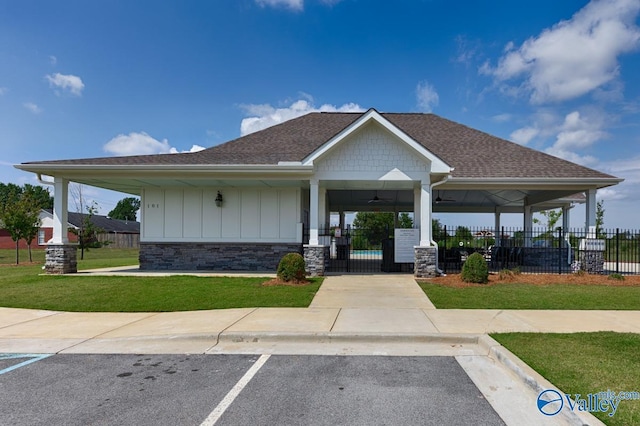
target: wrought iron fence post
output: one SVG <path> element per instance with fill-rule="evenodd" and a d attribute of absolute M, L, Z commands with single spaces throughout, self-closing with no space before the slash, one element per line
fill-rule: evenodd
<path fill-rule="evenodd" d="M 619 228 L 616 228 L 616 273 L 620 273 L 619 268 L 619 257 L 620 247 L 619 245 L 620 241 Z"/>
<path fill-rule="evenodd" d="M 562 274 L 562 267 L 563 251 L 562 247 L 563 235 L 563 228 L 559 227 L 558 230 L 558 274 Z"/>

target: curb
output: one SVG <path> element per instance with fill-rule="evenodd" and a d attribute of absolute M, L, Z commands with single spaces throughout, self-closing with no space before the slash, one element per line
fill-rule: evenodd
<path fill-rule="evenodd" d="M 495 340 L 490 336 L 485 334 L 479 337 L 478 344 L 481 352 L 510 372 L 520 381 L 538 395 L 543 391 L 547 389 L 553 389 L 563 394 L 563 392 L 511 352 Z M 593 425 L 600 425 L 604 426 L 604 423 L 588 412 L 578 412 L 563 409 L 560 414 L 569 424 L 578 426 Z"/>
<path fill-rule="evenodd" d="M 298 342 L 305 343 L 382 343 L 390 343 L 405 344 L 409 343 L 460 344 L 478 345 L 481 335 L 475 334 L 453 334 L 431 333 L 360 333 L 338 332 L 319 332 L 315 333 L 303 332 L 259 332 L 247 331 L 245 332 L 222 332 L 218 337 L 218 343 L 273 343 L 277 342 L 290 343 Z"/>

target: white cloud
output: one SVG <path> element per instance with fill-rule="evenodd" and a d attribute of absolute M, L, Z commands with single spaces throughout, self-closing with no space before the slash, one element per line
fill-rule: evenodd
<path fill-rule="evenodd" d="M 499 82 L 522 78 L 521 84 L 517 88 L 518 94 L 523 91 L 529 95 L 531 103 L 538 104 L 567 100 L 582 96 L 614 81 L 619 75 L 618 56 L 636 49 L 640 46 L 640 28 L 634 23 L 640 11 L 640 2 L 636 0 L 593 0 L 568 20 L 559 22 L 536 37 L 529 38 L 517 49 L 511 41 L 505 48 L 505 52 L 495 68 L 486 63 L 478 70 L 482 74 L 491 75 Z"/>
<path fill-rule="evenodd" d="M 499 123 L 502 123 L 510 121 L 513 117 L 511 114 L 507 113 L 502 113 L 504 114 L 499 114 L 492 117 L 492 120 Z"/>
<path fill-rule="evenodd" d="M 307 100 L 297 100 L 287 107 L 281 108 L 277 108 L 267 104 L 250 104 L 241 106 L 250 117 L 243 119 L 241 123 L 241 135 L 246 135 L 312 112 L 361 112 L 365 110 L 357 104 L 353 103 L 345 104 L 339 107 L 327 104 L 317 107 L 313 103 L 313 99 Z"/>
<path fill-rule="evenodd" d="M 521 145 L 527 145 L 534 137 L 538 136 L 540 132 L 537 128 L 531 127 L 525 127 L 515 131 L 511 133 L 510 138 L 512 141 Z"/>
<path fill-rule="evenodd" d="M 57 57 L 52 55 L 50 55 L 49 58 L 51 65 L 54 65 L 54 67 L 57 63 Z"/>
<path fill-rule="evenodd" d="M 560 127 L 554 144 L 545 150 L 548 153 L 582 165 L 593 166 L 598 162 L 597 158 L 588 155 L 583 156 L 574 151 L 588 148 L 598 141 L 605 138 L 609 135 L 602 130 L 605 122 L 595 114 L 588 116 L 584 116 L 577 110 L 566 115 L 563 123 Z"/>
<path fill-rule="evenodd" d="M 439 97 L 437 92 L 433 86 L 426 81 L 421 81 L 423 82 L 419 82 L 416 88 L 416 92 L 417 104 L 420 110 L 424 112 L 432 112 L 434 106 L 437 106 L 439 102 Z"/>
<path fill-rule="evenodd" d="M 159 141 L 144 132 L 132 132 L 127 135 L 121 134 L 107 142 L 102 148 L 107 152 L 118 156 L 129 155 L 144 155 L 170 153 L 171 149 L 167 139 Z"/>
<path fill-rule="evenodd" d="M 270 7 L 281 7 L 289 9 L 296 11 L 302 11 L 304 6 L 304 0 L 256 0 L 257 4 L 263 7 L 269 6 Z"/>
<path fill-rule="evenodd" d="M 127 135 L 121 134 L 108 141 L 103 147 L 104 151 L 117 156 L 138 155 L 169 154 L 183 152 L 197 152 L 206 148 L 194 144 L 188 151 L 180 151 L 170 145 L 167 139 L 160 141 L 143 132 L 132 132 Z"/>
<path fill-rule="evenodd" d="M 8 92 L 8 88 L 4 87 L 0 87 L 0 96 L 1 96 L 7 93 Z"/>
<path fill-rule="evenodd" d="M 85 86 L 80 77 L 72 75 L 65 75 L 58 73 L 51 75 L 46 75 L 45 78 L 49 81 L 50 87 L 56 89 L 60 89 L 68 92 L 75 96 L 81 96 L 83 90 Z M 60 95 L 60 92 L 56 91 L 56 94 Z"/>
<path fill-rule="evenodd" d="M 38 114 L 42 112 L 44 110 L 34 103 L 30 102 L 26 102 L 22 104 L 25 108 L 34 114 Z"/>
<path fill-rule="evenodd" d="M 201 151 L 207 148 L 194 144 L 189 150 L 183 151 L 179 151 L 175 148 L 172 147 L 169 152 L 172 153 L 185 153 L 192 152 L 190 153 L 197 152 Z"/>

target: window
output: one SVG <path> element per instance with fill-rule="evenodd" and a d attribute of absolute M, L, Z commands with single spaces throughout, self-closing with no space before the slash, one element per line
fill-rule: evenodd
<path fill-rule="evenodd" d="M 45 240 L 45 231 L 42 229 L 41 228 L 38 232 L 38 245 L 45 245 L 46 241 Z"/>

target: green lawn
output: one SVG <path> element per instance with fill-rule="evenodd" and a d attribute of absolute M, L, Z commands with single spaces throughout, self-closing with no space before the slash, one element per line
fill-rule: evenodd
<path fill-rule="evenodd" d="M 555 334 L 519 333 L 492 334 L 491 336 L 565 393 L 573 395 L 579 394 L 586 399 L 586 395 L 610 390 L 616 392 L 640 392 L 640 334 L 605 332 L 591 333 Z M 602 413 L 592 413 L 608 425 L 640 425 L 640 400 L 625 400 L 620 402 L 616 414 L 612 417 Z"/>
<path fill-rule="evenodd" d="M 313 279 L 310 285 L 302 286 L 262 286 L 266 278 L 173 276 L 169 277 L 134 277 L 128 276 L 108 277 L 67 275 L 63 276 L 42 275 L 41 263 L 30 265 L 12 265 L 15 261 L 15 252 L 0 249 L 0 306 L 8 307 L 90 312 L 152 312 L 254 307 L 304 307 L 309 306 L 323 279 Z M 137 265 L 137 251 L 104 248 L 92 250 L 85 254 L 85 260 L 79 261 L 78 270 L 115 266 Z M 39 253 L 43 263 L 44 254 Z"/>
<path fill-rule="evenodd" d="M 425 282 L 419 282 L 420 286 L 437 308 L 442 309 L 556 309 L 563 310 L 567 309 L 584 310 L 640 310 L 640 287 L 616 287 L 597 285 L 550 284 L 545 286 L 513 283 L 471 286 L 459 288 Z"/>

